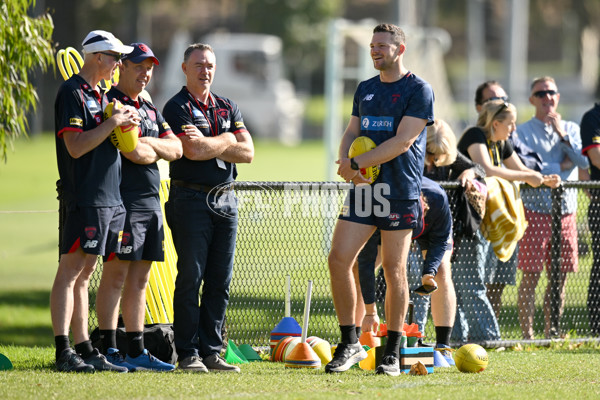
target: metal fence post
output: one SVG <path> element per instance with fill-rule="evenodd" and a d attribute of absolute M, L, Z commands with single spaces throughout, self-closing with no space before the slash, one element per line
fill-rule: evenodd
<path fill-rule="evenodd" d="M 550 336 L 559 336 L 560 310 L 560 279 L 562 260 L 561 252 L 562 232 L 562 224 L 561 220 L 562 212 L 562 200 L 565 190 L 562 184 L 557 188 L 551 190 L 552 202 L 552 226 L 551 249 L 550 281 L 550 328 L 549 332 Z"/>

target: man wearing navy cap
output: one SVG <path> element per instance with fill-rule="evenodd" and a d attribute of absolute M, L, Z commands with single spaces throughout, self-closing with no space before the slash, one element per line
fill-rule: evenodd
<path fill-rule="evenodd" d="M 98 84 L 101 80 L 111 79 L 121 59 L 122 54 L 130 53 L 134 48 L 124 45 L 109 32 L 97 30 L 89 33 L 83 42 L 84 63 L 80 71 L 62 84 L 58 92 L 55 103 L 56 154 L 60 179 L 58 183 L 64 220 L 60 240 L 60 261 L 51 294 L 50 308 L 56 348 L 56 369 L 60 371 L 91 372 L 105 370 L 127 372 L 126 368 L 113 365 L 91 345 L 88 333 L 88 286 L 90 277 L 94 270 L 98 256 L 105 256 L 118 250 L 125 217 L 125 211 L 119 190 L 121 175 L 121 160 L 115 146 L 110 142 L 109 135 L 115 127 L 140 123 L 139 115 L 134 108 L 127 106 L 115 111 L 110 118 L 103 120 L 103 110 L 109 101 Z M 69 327 L 72 332 L 76 350 L 71 349 L 69 338 Z"/>
<path fill-rule="evenodd" d="M 176 366 L 157 359 L 145 349 L 143 336 L 145 309 L 145 295 L 152 261 L 164 262 L 164 234 L 159 194 L 160 176 L 157 161 L 161 159 L 172 161 L 182 156 L 182 142 L 172 133 L 171 129 L 155 106 L 141 95 L 151 80 L 154 66 L 160 64 L 151 49 L 144 43 L 132 43 L 133 51 L 124 57 L 120 66 L 120 78 L 117 86 L 112 88 L 107 94 L 110 100 L 115 99 L 136 109 L 140 116 L 141 136 L 135 149 L 128 153 L 121 152 L 122 167 L 121 194 L 127 212 L 120 250 L 112 254 L 104 265 L 96 301 L 98 319 L 103 352 L 113 364 L 127 367 L 130 371 L 140 368 L 161 371 L 172 371 Z M 122 312 L 127 338 L 127 355 L 122 355 L 117 348 L 116 335 L 120 297 L 123 288 Z"/>

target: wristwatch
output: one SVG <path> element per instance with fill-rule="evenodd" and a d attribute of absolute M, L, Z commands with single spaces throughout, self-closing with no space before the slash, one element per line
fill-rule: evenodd
<path fill-rule="evenodd" d="M 350 158 L 350 163 L 351 169 L 355 170 L 359 170 L 360 169 L 358 165 L 354 159 L 355 158 Z"/>

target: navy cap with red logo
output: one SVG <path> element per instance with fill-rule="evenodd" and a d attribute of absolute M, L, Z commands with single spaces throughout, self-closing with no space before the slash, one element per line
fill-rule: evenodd
<path fill-rule="evenodd" d="M 150 47 L 143 43 L 132 43 L 133 51 L 122 58 L 122 60 L 127 60 L 137 64 L 143 62 L 146 58 L 151 58 L 154 64 L 159 65 L 159 61 L 154 54 L 150 48 Z"/>

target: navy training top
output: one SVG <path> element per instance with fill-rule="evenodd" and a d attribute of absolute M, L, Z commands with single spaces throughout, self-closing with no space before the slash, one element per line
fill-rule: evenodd
<path fill-rule="evenodd" d="M 160 210 L 160 200 L 159 196 L 160 182 L 160 174 L 157 162 L 149 164 L 137 164 L 129 160 L 121 155 L 122 163 L 122 177 L 120 189 L 124 204 L 127 209 L 136 210 Z M 140 126 L 141 136 L 160 138 L 172 133 L 171 129 L 164 119 L 162 115 L 153 104 L 139 96 L 137 101 L 133 100 L 115 87 L 114 87 L 106 94 L 110 102 L 115 98 L 125 105 L 129 105 L 136 108 L 141 118 Z"/>
<path fill-rule="evenodd" d="M 103 122 L 103 110 L 108 103 L 107 97 L 101 88 L 94 89 L 80 76 L 76 74 L 60 85 L 55 102 L 55 135 L 57 163 L 63 194 L 64 201 L 83 207 L 114 207 L 122 204 L 119 186 L 121 179 L 121 161 L 117 148 L 113 145 L 108 137 L 98 146 L 80 157 L 76 159 L 71 156 L 66 147 L 63 137 L 64 132 L 85 132 L 94 129 Z"/>
<path fill-rule="evenodd" d="M 435 275 L 446 251 L 452 249 L 452 216 L 446 192 L 438 183 L 424 176 L 422 182 L 422 192 L 428 204 L 429 208 L 423 219 L 419 219 L 419 225 L 413 231 L 413 240 L 417 240 L 422 251 L 427 250 L 422 273 Z"/>
<path fill-rule="evenodd" d="M 433 124 L 434 118 L 433 109 L 434 95 L 430 85 L 425 81 L 408 71 L 400 80 L 391 83 L 381 82 L 379 74 L 374 77 L 359 84 L 354 96 L 352 115 L 359 118 L 361 127 L 360 135 L 370 137 L 377 146 L 395 136 L 399 125 L 404 116 L 409 116 L 426 120 L 428 125 Z M 390 199 L 403 200 L 417 200 L 420 195 L 421 182 L 420 178 L 423 172 L 426 143 L 426 131 L 425 127 L 408 151 L 381 165 L 380 173 L 376 183 L 388 183 L 391 191 L 383 197 Z"/>
<path fill-rule="evenodd" d="M 229 99 L 219 96 L 211 92 L 208 101 L 207 105 L 200 103 L 184 86 L 181 91 L 171 98 L 166 104 L 163 111 L 163 115 L 177 137 L 184 135 L 182 125 L 195 125 L 204 136 L 216 136 L 226 132 L 238 133 L 247 131 L 240 111 L 237 105 Z M 189 159 L 184 155 L 180 159 L 170 162 L 170 178 L 180 180 L 190 183 L 213 186 L 234 181 L 237 175 L 235 164 L 223 161 L 219 163 L 216 158 L 199 161 Z M 218 164 L 224 165 L 222 169 Z"/>
<path fill-rule="evenodd" d="M 587 153 L 591 148 L 600 146 L 600 103 L 596 103 L 593 108 L 589 110 L 583 115 L 580 127 L 580 131 L 582 142 L 582 154 L 587 155 Z M 600 169 L 593 165 L 590 159 L 590 174 L 591 180 L 600 180 Z"/>

